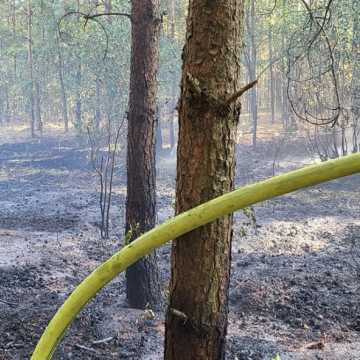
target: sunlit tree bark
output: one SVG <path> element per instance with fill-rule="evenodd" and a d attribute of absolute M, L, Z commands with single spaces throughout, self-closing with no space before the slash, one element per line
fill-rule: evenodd
<path fill-rule="evenodd" d="M 236 132 L 240 108 L 238 101 L 227 103 L 227 99 L 239 89 L 240 71 L 240 51 L 242 44 L 243 0 L 228 0 L 218 1 L 194 0 L 190 1 L 187 25 L 186 43 L 183 54 L 184 61 L 179 116 L 179 132 L 176 201 L 176 212 L 180 213 L 197 205 L 231 190 L 234 182 Z M 224 358 L 227 321 L 232 229 L 232 216 L 227 216 L 181 237 L 174 242 L 172 252 L 172 268 L 170 292 L 170 301 L 167 314 L 165 356 L 166 360 L 218 360 Z"/>

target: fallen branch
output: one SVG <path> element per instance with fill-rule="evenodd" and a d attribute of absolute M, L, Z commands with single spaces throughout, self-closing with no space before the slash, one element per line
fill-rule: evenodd
<path fill-rule="evenodd" d="M 85 346 L 79 344 L 75 344 L 75 347 L 79 349 L 94 353 L 98 354 L 96 353 L 98 353 L 95 349 Z"/>
<path fill-rule="evenodd" d="M 111 341 L 115 338 L 113 337 L 107 337 L 109 338 L 100 339 L 102 340 L 97 340 L 92 342 L 93 345 L 97 345 L 110 342 Z"/>

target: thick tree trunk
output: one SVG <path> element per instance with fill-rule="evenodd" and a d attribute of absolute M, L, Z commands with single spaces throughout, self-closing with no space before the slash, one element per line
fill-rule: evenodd
<path fill-rule="evenodd" d="M 240 51 L 242 44 L 243 0 L 210 1 L 206 0 L 192 0 L 189 6 L 186 42 L 183 55 L 184 61 L 179 116 L 179 136 L 176 199 L 176 212 L 180 213 L 232 189 L 234 180 L 236 132 L 240 108 L 238 100 L 225 107 L 226 100 L 239 89 L 240 71 Z M 174 241 L 172 253 L 172 269 L 170 293 L 170 301 L 167 314 L 165 356 L 165 360 L 217 360 L 224 359 L 227 322 L 232 229 L 232 216 L 226 216 L 221 219 L 194 231 Z"/>
<path fill-rule="evenodd" d="M 132 39 L 128 129 L 127 177 L 126 232 L 128 241 L 132 240 L 144 232 L 154 227 L 156 219 L 156 197 L 155 188 L 156 170 L 155 166 L 156 110 L 157 77 L 159 57 L 160 15 L 160 0 L 132 0 Z M 156 253 L 153 254 L 138 262 L 127 270 L 126 274 L 127 284 L 127 296 L 130 307 L 144 308 L 148 305 L 152 308 L 157 308 L 161 302 L 161 295 L 158 268 L 156 262 Z"/>

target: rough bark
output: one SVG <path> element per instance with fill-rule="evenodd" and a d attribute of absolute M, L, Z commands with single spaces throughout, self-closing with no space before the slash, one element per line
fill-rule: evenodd
<path fill-rule="evenodd" d="M 142 233 L 154 227 L 156 219 L 156 197 L 155 188 L 156 170 L 155 166 L 156 110 L 157 77 L 159 57 L 160 16 L 159 11 L 160 4 L 159 0 L 132 0 L 132 39 L 128 129 L 127 177 L 126 232 L 128 241 L 132 240 Z M 126 274 L 127 286 L 127 298 L 130 306 L 138 308 L 144 308 L 148 305 L 152 308 L 157 308 L 161 302 L 161 295 L 158 268 L 156 262 L 156 253 L 153 254 L 138 262 L 127 270 Z"/>
<path fill-rule="evenodd" d="M 240 108 L 238 100 L 224 106 L 229 98 L 239 89 L 240 71 L 240 49 L 242 45 L 243 0 L 224 0 L 220 1 L 194 0 L 190 1 L 186 40 L 183 56 L 184 60 L 179 113 L 179 134 L 176 197 L 176 212 L 180 213 L 197 205 L 231 190 L 234 179 L 236 131 Z M 170 291 L 170 301 L 167 313 L 165 355 L 165 360 L 218 360 L 224 358 L 227 321 L 232 229 L 232 216 L 227 216 L 196 230 L 174 241 L 172 252 L 172 269 Z"/>
<path fill-rule="evenodd" d="M 156 117 L 156 153 L 157 157 L 161 154 L 163 149 L 162 130 L 160 116 L 160 112 L 158 107 L 157 106 Z"/>

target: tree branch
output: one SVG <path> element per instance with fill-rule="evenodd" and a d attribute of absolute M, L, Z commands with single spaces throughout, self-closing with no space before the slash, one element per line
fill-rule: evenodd
<path fill-rule="evenodd" d="M 258 79 L 255 80 L 246 85 L 237 92 L 231 96 L 227 101 L 226 99 L 225 105 L 228 106 L 234 102 L 240 97 L 247 91 L 254 87 L 258 82 Z"/>
<path fill-rule="evenodd" d="M 108 13 L 102 13 L 92 14 L 94 15 L 87 14 L 83 15 L 83 18 L 87 20 L 92 19 L 99 17 L 106 16 L 123 16 L 129 18 L 131 21 L 132 19 L 131 15 L 127 13 L 117 12 L 110 12 Z"/>

